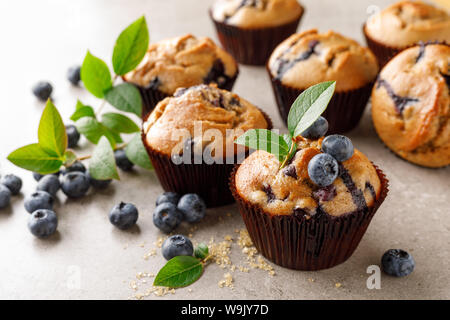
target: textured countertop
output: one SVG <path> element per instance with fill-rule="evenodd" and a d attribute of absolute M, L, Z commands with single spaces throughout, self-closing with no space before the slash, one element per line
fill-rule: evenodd
<path fill-rule="evenodd" d="M 131 173 L 121 173 L 122 181 L 113 183 L 107 191 L 92 193 L 78 201 L 68 200 L 60 193 L 56 209 L 59 219 L 58 234 L 45 241 L 35 239 L 25 226 L 29 214 L 23 209 L 23 197 L 34 190 L 36 183 L 29 172 L 16 168 L 5 159 L 12 150 L 36 140 L 38 123 L 43 106 L 31 93 L 33 83 L 41 79 L 49 80 L 54 86 L 54 100 L 64 119 L 68 119 L 78 99 L 97 107 L 99 103 L 83 89 L 72 87 L 65 78 L 67 67 L 81 62 L 87 49 L 109 62 L 114 42 L 120 31 L 143 13 L 147 17 L 152 41 L 187 33 L 217 38 L 207 12 L 209 0 L 136 0 L 30 1 L 18 0 L 0 2 L 0 25 L 3 43 L 0 58 L 2 63 L 0 121 L 0 170 L 2 174 L 12 172 L 22 177 L 24 184 L 21 196 L 15 197 L 11 208 L 0 211 L 0 299 L 26 298 L 125 299 L 147 291 L 153 279 L 146 273 L 156 273 L 164 263 L 158 247 L 154 244 L 162 235 L 153 225 L 151 216 L 155 199 L 162 191 L 154 173 L 138 169 Z M 449 299 L 450 257 L 450 168 L 434 170 L 414 166 L 396 157 L 378 140 L 367 111 L 358 128 L 348 134 L 356 146 L 385 171 L 390 181 L 390 193 L 373 220 L 356 252 L 348 261 L 334 268 L 317 272 L 300 272 L 273 266 L 276 275 L 270 276 L 268 271 L 250 268 L 249 273 L 221 268 L 217 265 L 209 265 L 200 280 L 191 286 L 161 297 L 151 294 L 146 298 L 159 299 L 407 299 Z M 316 27 L 323 31 L 333 29 L 362 42 L 361 27 L 368 15 L 392 2 L 387 0 L 303 0 L 307 11 L 300 26 L 301 30 Z M 209 210 L 207 218 L 190 231 L 190 226 L 182 226 L 178 231 L 192 235 L 192 240 L 219 243 L 228 235 L 232 236 L 230 257 L 233 265 L 248 267 L 247 258 L 237 243 L 238 235 L 235 231 L 245 228 L 236 207 L 232 206 Z M 240 72 L 235 91 L 267 112 L 272 118 L 276 127 L 285 129 L 280 120 L 265 68 L 240 66 Z M 368 290 L 366 283 L 369 276 L 367 267 L 380 264 L 381 255 L 389 248 L 401 248 L 410 252 L 416 260 L 416 269 L 409 277 L 397 279 L 381 275 L 381 289 Z M 108 222 L 107 214 L 111 207 L 120 201 L 132 202 L 137 205 L 140 215 L 137 227 L 128 232 L 119 231 Z M 218 283 L 228 271 L 234 279 L 234 287 L 219 288 Z M 79 150 L 81 154 L 89 152 L 89 143 L 83 141 Z"/>

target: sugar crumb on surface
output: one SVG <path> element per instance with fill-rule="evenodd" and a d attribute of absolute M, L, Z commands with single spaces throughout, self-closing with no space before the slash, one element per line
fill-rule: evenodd
<path fill-rule="evenodd" d="M 234 287 L 233 282 L 233 278 L 231 274 L 230 273 L 226 273 L 225 275 L 224 273 L 224 279 L 223 279 L 218 282 L 218 286 L 221 288 L 226 287 L 232 288 Z"/>

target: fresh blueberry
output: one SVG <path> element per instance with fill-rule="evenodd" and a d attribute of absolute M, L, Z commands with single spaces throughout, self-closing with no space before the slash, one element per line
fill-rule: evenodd
<path fill-rule="evenodd" d="M 412 256 L 407 252 L 403 250 L 399 249 L 391 249 L 386 251 L 382 257 L 381 263 L 383 271 L 387 274 L 393 276 L 397 277 L 401 277 L 409 275 L 414 270 L 415 266 L 415 262 Z"/>
<path fill-rule="evenodd" d="M 75 171 L 76 172 L 69 172 L 63 176 L 61 184 L 61 188 L 63 192 L 67 197 L 72 198 L 79 198 L 84 196 L 87 192 L 89 190 L 90 184 L 88 177 L 83 172 L 79 172 Z"/>
<path fill-rule="evenodd" d="M 28 227 L 31 233 L 35 236 L 39 238 L 46 238 L 55 233 L 58 224 L 58 220 L 56 215 L 53 211 L 45 209 L 40 209 L 33 212 L 30 216 L 28 222 Z"/>
<path fill-rule="evenodd" d="M 39 174 L 41 173 L 33 172 L 33 177 L 36 181 L 40 181 L 41 178 L 45 176 L 46 175 Z M 59 177 L 59 176 L 61 172 L 62 171 L 58 171 L 58 172 L 51 174 L 57 177 Z"/>
<path fill-rule="evenodd" d="M 204 201 L 196 194 L 187 194 L 182 196 L 178 203 L 178 208 L 183 214 L 185 220 L 191 223 L 198 222 L 203 219 L 206 213 L 206 205 Z"/>
<path fill-rule="evenodd" d="M 352 142 L 348 137 L 341 135 L 330 135 L 325 138 L 322 143 L 322 151 L 334 157 L 337 161 L 342 162 L 347 160 L 351 158 L 354 152 L 354 148 Z"/>
<path fill-rule="evenodd" d="M 133 204 L 121 202 L 121 203 L 117 205 L 110 211 L 109 215 L 109 219 L 112 224 L 120 229 L 124 230 L 128 229 L 134 225 L 135 225 L 138 219 L 138 210 Z"/>
<path fill-rule="evenodd" d="M 75 66 L 70 67 L 67 72 L 67 78 L 74 86 L 78 85 L 81 79 L 80 74 L 81 68 L 79 65 L 75 65 Z"/>
<path fill-rule="evenodd" d="M 9 188 L 1 184 L 0 185 L 0 209 L 2 209 L 6 207 L 10 204 L 11 198 L 11 192 Z"/>
<path fill-rule="evenodd" d="M 25 208 L 29 213 L 33 213 L 35 211 L 39 209 L 44 209 L 53 210 L 54 199 L 50 193 L 43 191 L 37 191 L 25 198 L 24 203 Z"/>
<path fill-rule="evenodd" d="M 161 204 L 156 207 L 153 213 L 153 222 L 155 226 L 165 233 L 169 233 L 177 227 L 181 222 L 183 217 L 183 213 L 173 204 L 169 202 L 166 202 Z"/>
<path fill-rule="evenodd" d="M 47 192 L 53 196 L 56 196 L 57 191 L 60 189 L 60 181 L 58 177 L 54 175 L 46 175 L 40 179 L 37 185 L 36 190 L 40 191 L 44 191 Z"/>
<path fill-rule="evenodd" d="M 188 238 L 183 235 L 177 234 L 179 235 L 174 235 L 170 237 L 165 240 L 162 246 L 162 254 L 165 259 L 169 260 L 177 256 L 192 256 L 193 252 L 193 244 Z"/>
<path fill-rule="evenodd" d="M 325 187 L 330 185 L 334 182 L 338 175 L 339 171 L 339 167 L 337 162 L 331 155 L 324 153 L 318 154 L 313 157 L 308 164 L 308 173 L 311 180 L 317 185 L 321 187 Z"/>
<path fill-rule="evenodd" d="M 51 95 L 53 89 L 51 84 L 48 82 L 44 81 L 40 81 L 34 85 L 32 89 L 33 94 L 39 99 L 42 101 L 46 101 Z"/>
<path fill-rule="evenodd" d="M 88 178 L 91 186 L 97 189 L 104 189 L 108 187 L 112 181 L 111 179 L 107 180 L 99 180 L 92 178 L 88 171 L 87 173 L 86 171 L 86 175 Z"/>
<path fill-rule="evenodd" d="M 22 187 L 22 181 L 19 177 L 12 174 L 7 174 L 1 178 L 0 183 L 4 185 L 10 190 L 12 195 L 17 195 L 20 191 Z"/>
<path fill-rule="evenodd" d="M 76 161 L 70 166 L 66 168 L 62 171 L 63 176 L 64 175 L 71 172 L 79 172 L 84 173 L 86 172 L 86 168 L 81 161 Z"/>
<path fill-rule="evenodd" d="M 320 116 L 310 127 L 301 133 L 301 137 L 302 136 L 307 139 L 316 140 L 324 136 L 328 130 L 328 122 L 324 117 Z"/>
<path fill-rule="evenodd" d="M 156 201 L 156 206 L 160 205 L 162 203 L 169 202 L 175 205 L 177 205 L 180 199 L 180 195 L 174 192 L 165 192 L 159 196 L 158 197 Z"/>
<path fill-rule="evenodd" d="M 117 165 L 121 170 L 126 171 L 131 171 L 134 165 L 128 158 L 126 155 L 125 151 L 121 149 L 114 151 L 115 160 Z"/>
<path fill-rule="evenodd" d="M 68 139 L 68 146 L 69 148 L 73 148 L 77 146 L 78 143 L 80 138 L 80 134 L 77 129 L 74 125 L 69 125 L 65 126 Z"/>

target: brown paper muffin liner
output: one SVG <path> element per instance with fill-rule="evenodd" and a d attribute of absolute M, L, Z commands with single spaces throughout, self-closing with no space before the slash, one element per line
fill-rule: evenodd
<path fill-rule="evenodd" d="M 145 135 L 142 129 L 142 140 L 152 163 L 156 174 L 164 190 L 176 192 L 180 194 L 193 193 L 200 195 L 208 207 L 217 207 L 233 203 L 235 201 L 229 188 L 229 181 L 230 175 L 236 163 L 238 156 L 236 155 L 232 164 L 226 164 L 225 159 L 223 164 L 214 163 L 210 164 L 203 163 L 199 164 L 174 164 L 171 157 L 151 147 L 147 142 Z M 268 124 L 268 129 L 273 129 L 272 121 L 266 113 L 260 110 L 264 116 Z M 143 120 L 145 122 L 150 113 L 148 113 Z"/>
<path fill-rule="evenodd" d="M 335 92 L 326 110 L 322 115 L 326 118 L 329 124 L 328 134 L 343 133 L 347 132 L 355 128 L 358 124 L 362 116 L 368 101 L 370 97 L 374 82 L 370 82 L 365 86 L 359 89 L 341 92 Z M 296 99 L 304 90 L 295 88 L 282 84 L 281 81 L 273 77 L 268 66 L 267 68 L 269 75 L 280 115 L 286 124 L 288 116 L 292 104 Z"/>
<path fill-rule="evenodd" d="M 277 45 L 294 33 L 295 33 L 305 10 L 303 10 L 301 15 L 295 21 L 282 25 L 273 27 L 249 29 L 236 27 L 225 23 L 214 20 L 210 9 L 210 17 L 214 24 L 220 41 L 225 50 L 228 52 L 240 63 L 248 65 L 264 65 Z"/>
<path fill-rule="evenodd" d="M 321 215 L 320 217 L 307 219 L 302 215 L 297 216 L 289 215 L 280 216 L 271 215 L 259 207 L 243 199 L 236 190 L 235 181 L 235 175 L 239 166 L 235 166 L 230 178 L 230 189 L 237 202 L 240 212 L 252 241 L 259 252 L 270 261 L 281 266 L 299 270 L 312 271 L 330 268 L 346 261 L 353 253 L 357 247 L 375 213 L 388 194 L 388 181 L 382 171 L 375 166 L 378 175 L 381 181 L 381 190 L 379 196 L 374 205 L 366 210 L 360 210 L 337 217 L 326 214 Z"/>

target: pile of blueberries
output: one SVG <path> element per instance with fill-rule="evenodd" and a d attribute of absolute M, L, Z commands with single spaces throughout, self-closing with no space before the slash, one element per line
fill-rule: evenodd
<path fill-rule="evenodd" d="M 9 206 L 11 201 L 11 196 L 14 195 L 18 195 L 22 187 L 22 180 L 18 177 L 12 174 L 7 174 L 0 179 L 0 209 L 3 209 Z"/>

